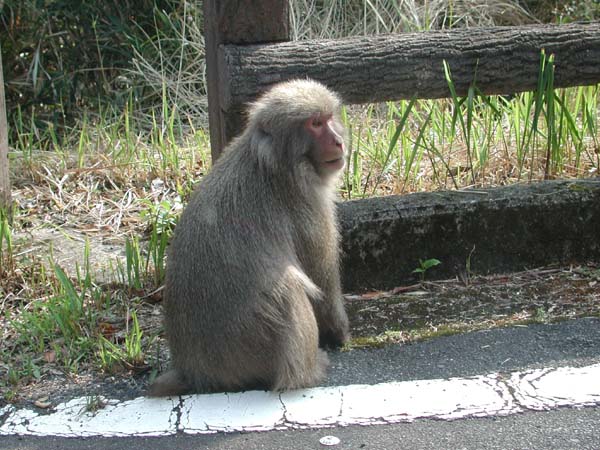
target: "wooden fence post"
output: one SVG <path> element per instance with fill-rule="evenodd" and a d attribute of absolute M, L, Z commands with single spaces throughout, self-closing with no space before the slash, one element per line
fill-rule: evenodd
<path fill-rule="evenodd" d="M 5 208 L 10 215 L 11 191 L 9 175 L 8 148 L 8 132 L 6 110 L 3 73 L 1 50 L 0 53 L 0 207 Z"/>
<path fill-rule="evenodd" d="M 290 40 L 289 14 L 288 0 L 204 0 L 204 21 L 206 64 L 206 75 L 212 160 L 217 159 L 225 145 L 229 142 L 235 133 L 242 128 L 243 120 L 243 110 L 233 112 L 229 111 L 226 118 L 223 113 L 223 92 L 221 88 L 224 68 L 219 59 L 219 48 L 224 44 L 250 44 L 286 41 Z"/>

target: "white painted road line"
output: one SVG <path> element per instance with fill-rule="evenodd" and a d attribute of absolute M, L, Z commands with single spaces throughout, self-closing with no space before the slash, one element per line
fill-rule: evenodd
<path fill-rule="evenodd" d="M 600 382 L 600 364 L 574 369 L 567 367 L 512 374 L 508 384 L 514 391 L 515 397 L 519 404 L 526 409 L 541 410 L 552 409 L 557 407 L 575 405 L 580 406 L 595 405 L 599 404 Z"/>
<path fill-rule="evenodd" d="M 500 374 L 444 380 L 426 380 L 318 388 L 277 393 L 257 391 L 186 396 L 179 399 L 154 399 L 142 397 L 130 401 L 106 400 L 103 407 L 95 411 L 89 411 L 90 398 L 80 398 L 58 405 L 50 414 L 24 409 L 18 410 L 11 406 L 0 409 L 0 435 L 18 434 L 25 435 L 78 437 L 85 436 L 160 436 L 184 432 L 189 434 L 246 431 L 258 431 L 355 425 L 367 425 L 410 422 L 420 418 L 450 420 L 468 417 L 484 417 L 513 414 L 527 410 L 542 410 L 564 407 L 600 406 L 600 364 L 580 368 L 566 367 L 512 373 L 507 377 Z"/>

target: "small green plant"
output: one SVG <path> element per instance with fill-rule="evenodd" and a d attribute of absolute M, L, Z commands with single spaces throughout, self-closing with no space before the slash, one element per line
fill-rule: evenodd
<path fill-rule="evenodd" d="M 86 397 L 86 404 L 80 413 L 89 413 L 94 415 L 100 410 L 106 407 L 107 403 L 103 396 L 97 395 L 91 395 Z"/>
<path fill-rule="evenodd" d="M 138 239 L 135 236 L 131 239 L 126 239 L 125 247 L 126 261 L 126 276 L 125 280 L 130 288 L 138 290 L 142 289 L 143 283 L 143 275 L 144 271 L 142 265 L 143 258 L 142 257 Z"/>
<path fill-rule="evenodd" d="M 474 274 L 473 274 L 471 262 L 473 253 L 475 252 L 476 247 L 474 244 L 473 247 L 469 253 L 469 254 L 466 259 L 464 276 L 460 276 L 465 285 L 467 285 L 467 286 L 471 284 L 471 280 Z"/>
<path fill-rule="evenodd" d="M 545 308 L 541 307 L 536 308 L 536 309 L 532 319 L 533 319 L 534 322 L 539 323 L 546 323 L 549 321 L 549 317 L 548 313 Z"/>
<path fill-rule="evenodd" d="M 135 367 L 142 365 L 144 361 L 142 346 L 142 336 L 143 334 L 140 328 L 136 312 L 132 310 L 131 315 L 131 327 L 126 331 L 125 342 L 125 354 L 127 363 L 132 366 Z M 128 326 L 129 322 L 127 322 Z"/>
<path fill-rule="evenodd" d="M 97 354 L 101 368 L 108 372 L 115 372 L 122 368 L 135 369 L 144 366 L 144 354 L 142 346 L 142 341 L 143 333 L 140 328 L 136 313 L 133 310 L 130 315 L 131 319 L 131 328 L 128 323 L 123 346 L 110 340 L 103 336 L 99 337 L 97 349 Z"/>
<path fill-rule="evenodd" d="M 142 200 L 142 204 L 146 205 L 146 209 L 141 212 L 141 216 L 147 224 L 150 234 L 148 243 L 143 250 L 138 237 L 127 238 L 125 244 L 126 263 L 124 268 L 119 264 L 117 270 L 123 282 L 127 284 L 131 289 L 140 290 L 148 286 L 148 282 L 153 283 L 155 287 L 160 286 L 164 280 L 165 270 L 165 259 L 167 246 L 176 224 L 178 217 L 178 213 L 182 208 L 180 200 L 172 202 L 166 200 L 156 203 L 149 200 Z"/>
<path fill-rule="evenodd" d="M 0 274 L 3 278 L 8 276 L 8 274 L 13 272 L 15 268 L 15 264 L 13 255 L 12 236 L 11 228 L 9 222 L 8 215 L 4 209 L 0 209 Z"/>
<path fill-rule="evenodd" d="M 124 360 L 123 351 L 120 347 L 109 340 L 105 336 L 100 336 L 97 345 L 97 352 L 98 362 L 101 369 L 106 372 L 111 373 L 117 372 L 121 366 L 121 362 Z"/>
<path fill-rule="evenodd" d="M 148 224 L 150 230 L 150 236 L 144 268 L 146 274 L 148 278 L 152 278 L 155 286 L 160 286 L 164 279 L 165 261 L 166 249 L 170 238 L 176 225 L 178 218 L 178 212 L 183 208 L 180 201 L 172 203 L 166 200 L 164 200 L 156 204 L 147 201 L 143 202 L 148 206 L 147 210 L 142 211 L 141 215 Z"/>
<path fill-rule="evenodd" d="M 413 270 L 412 273 L 418 273 L 420 277 L 420 281 L 423 282 L 425 279 L 425 275 L 428 270 L 442 263 L 439 260 L 434 258 L 423 260 L 419 259 L 419 267 Z"/>

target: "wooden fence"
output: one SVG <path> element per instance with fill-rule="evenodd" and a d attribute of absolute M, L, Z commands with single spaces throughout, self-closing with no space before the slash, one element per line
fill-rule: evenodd
<path fill-rule="evenodd" d="M 443 61 L 449 65 L 458 96 L 464 95 L 473 82 L 483 94 L 509 94 L 536 89 L 542 49 L 548 55 L 553 54 L 555 63 L 554 87 L 600 84 L 600 22 L 559 25 L 541 25 L 462 29 L 327 40 L 290 41 L 288 0 L 204 0 L 210 133 L 213 158 L 217 158 L 225 144 L 243 129 L 245 105 L 272 84 L 286 79 L 311 77 L 322 82 L 338 92 L 347 104 L 374 102 L 412 98 L 441 98 L 451 96 L 444 74 Z"/>

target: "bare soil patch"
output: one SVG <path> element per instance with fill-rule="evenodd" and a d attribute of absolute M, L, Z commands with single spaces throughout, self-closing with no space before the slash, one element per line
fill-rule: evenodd
<path fill-rule="evenodd" d="M 429 282 L 397 288 L 388 292 L 374 292 L 362 295 L 349 295 L 347 304 L 355 338 L 369 338 L 367 344 L 377 343 L 370 338 L 375 337 L 382 342 L 399 341 L 404 342 L 439 335 L 501 326 L 524 325 L 533 322 L 549 322 L 587 316 L 597 316 L 600 312 L 600 270 L 598 265 L 590 263 L 584 266 L 543 268 L 516 273 Z"/>

